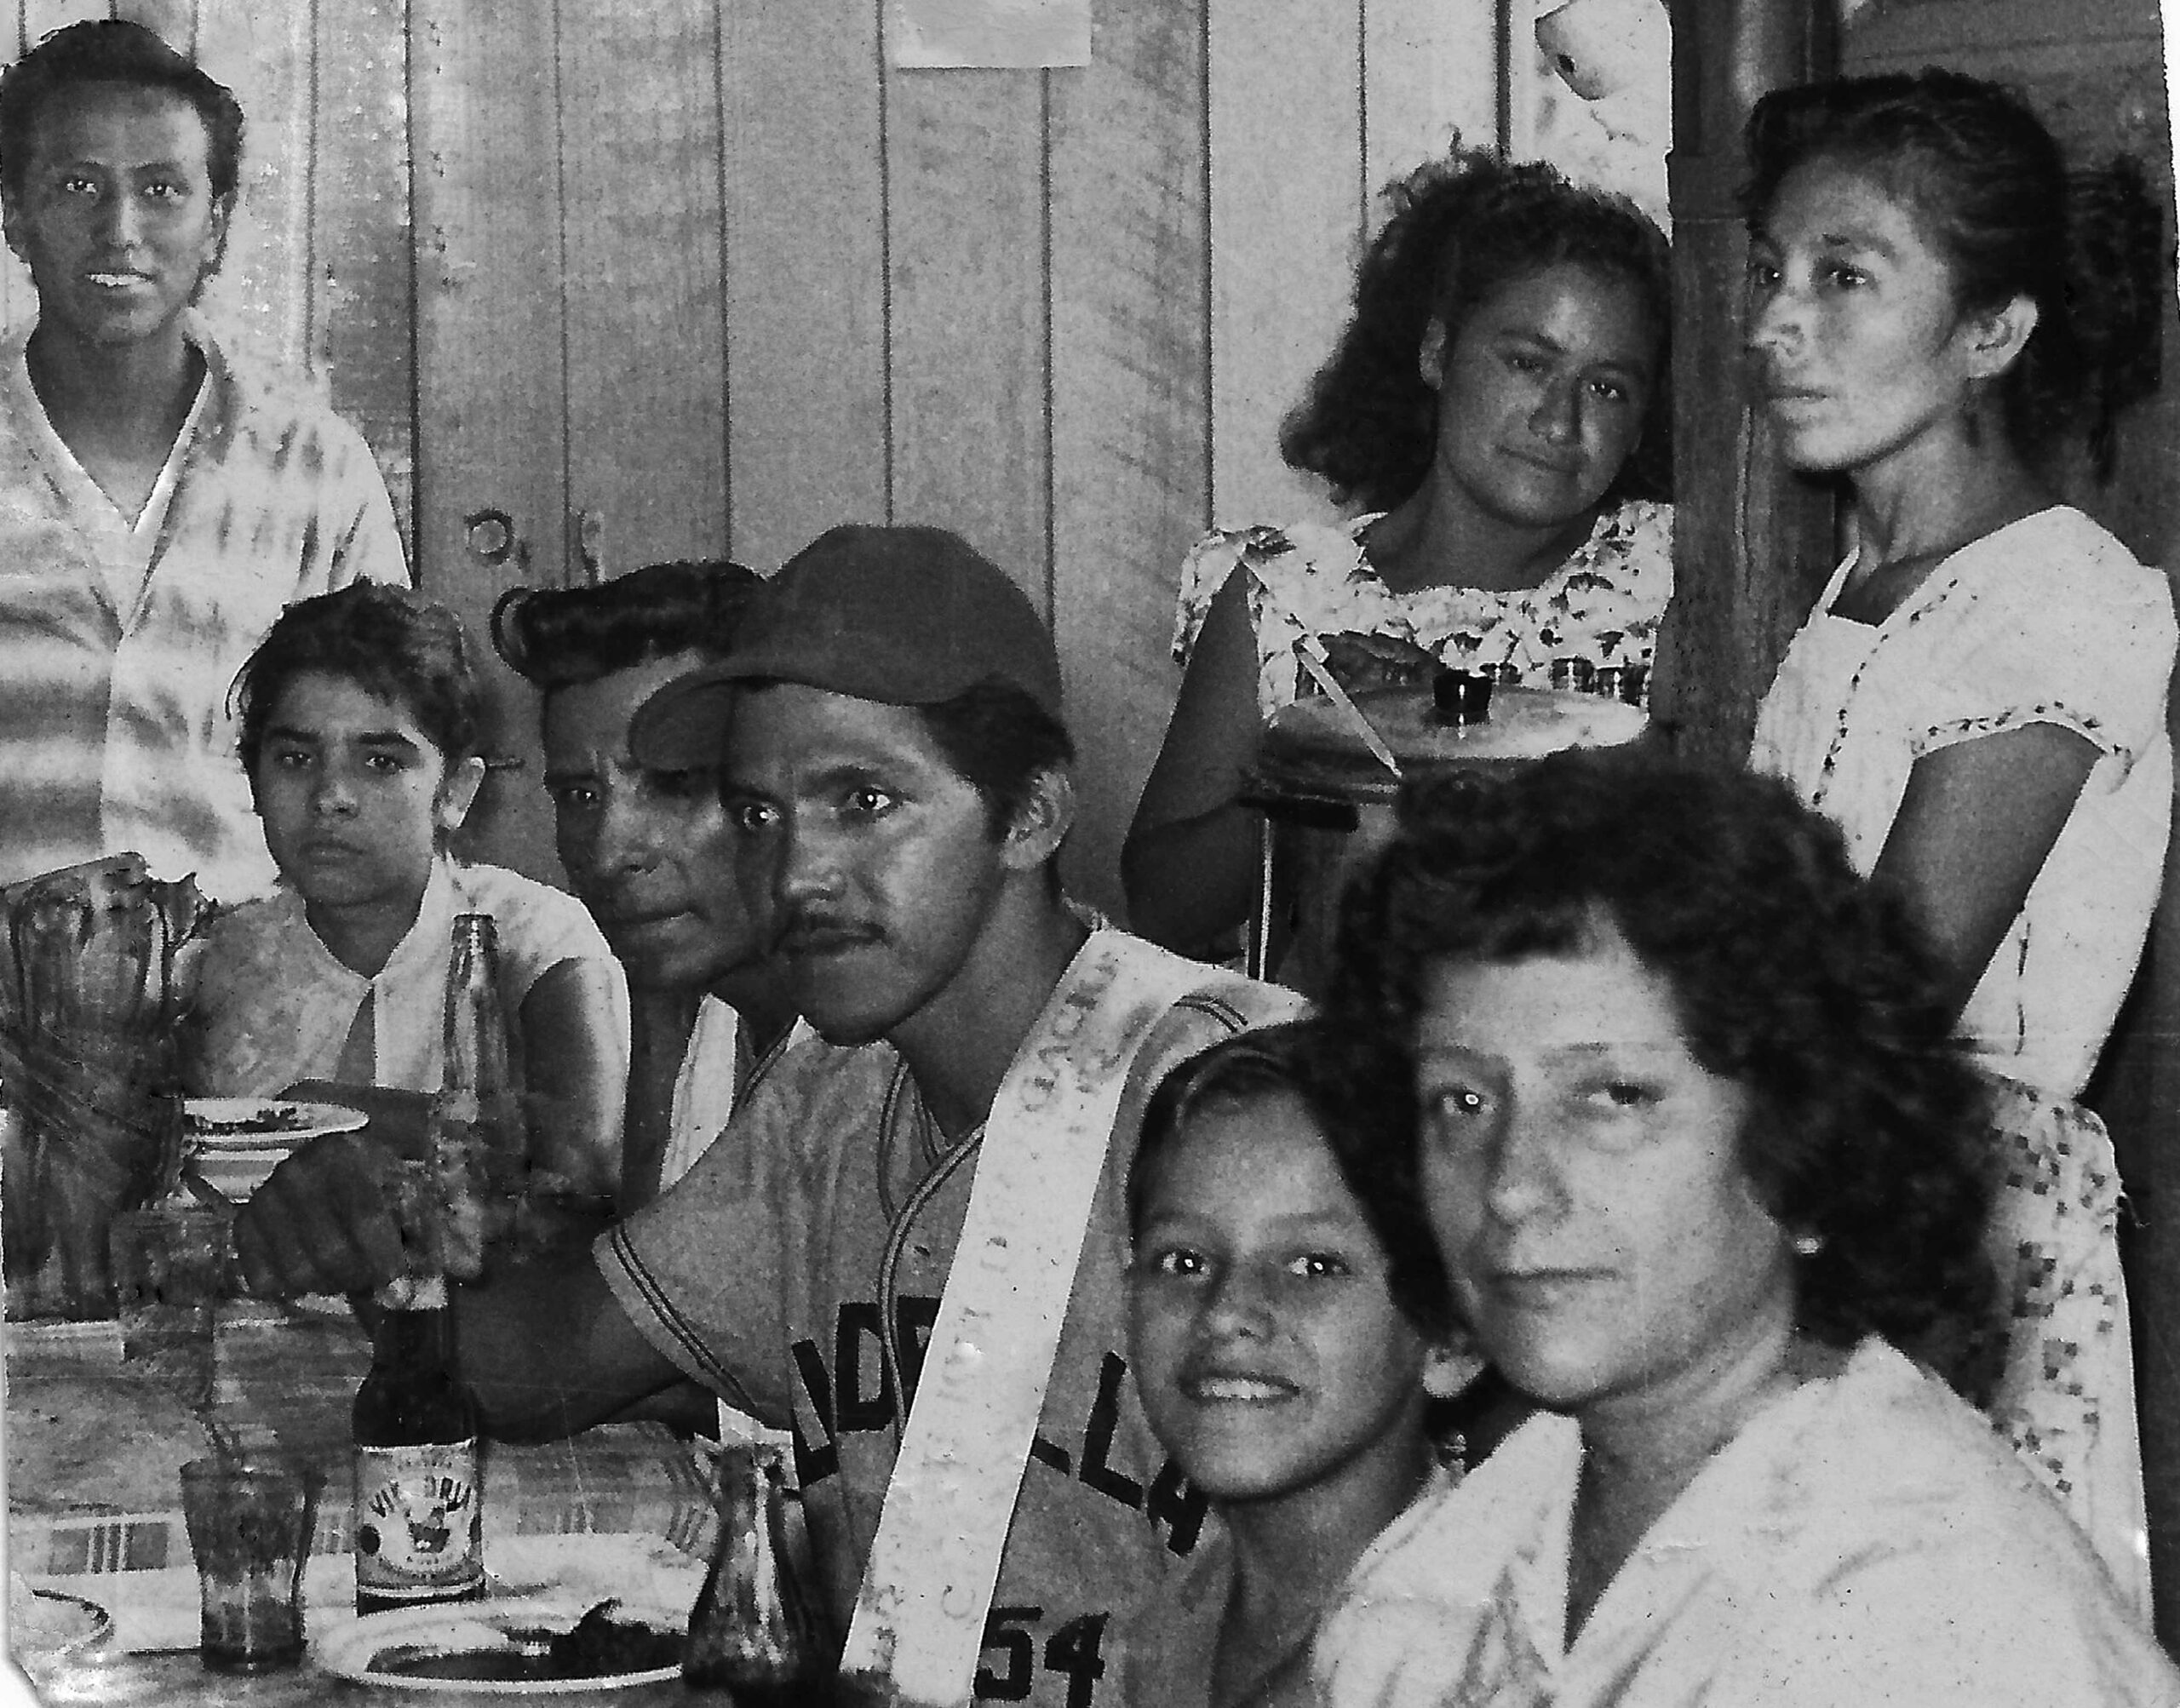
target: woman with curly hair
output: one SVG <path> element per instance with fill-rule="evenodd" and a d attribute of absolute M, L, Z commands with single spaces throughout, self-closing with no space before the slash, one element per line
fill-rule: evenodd
<path fill-rule="evenodd" d="M 2056 502 L 2050 482 L 2072 454 L 2108 469 L 2116 411 L 2154 387 L 2169 261 L 2158 212 L 2133 162 L 2070 175 L 2050 134 L 2020 96 L 1978 79 L 1934 70 L 1810 86 L 1766 96 L 1750 118 L 1751 351 L 1780 451 L 1794 468 L 1835 479 L 1850 505 L 1856 542 L 1793 643 L 1760 712 L 1752 759 L 1842 826 L 1856 866 L 1899 889 L 1939 952 L 1958 1028 L 1997 1086 L 1988 1165 L 2000 1183 L 1990 1242 L 2011 1292 L 2011 1351 L 1994 1413 L 2146 1608 L 2148 1559 L 2130 1345 L 2117 1238 L 2120 1184 L 2107 1133 L 2077 1102 L 2131 983 L 2160 891 L 2174 781 L 2165 718 L 2176 630 L 2167 582 L 2081 511 Z"/>
<path fill-rule="evenodd" d="M 1663 235 L 1630 201 L 1569 182 L 1553 167 L 1457 150 L 1388 187 L 1389 218 L 1360 262 L 1350 324 L 1281 437 L 1285 458 L 1360 512 L 1343 524 L 1218 530 L 1197 543 L 1184 566 L 1175 652 L 1186 671 L 1164 744 L 1139 804 L 1122 857 L 1133 925 L 1154 940 L 1198 952 L 1229 936 L 1248 918 L 1257 866 L 1257 825 L 1236 797 L 1264 720 L 1308 688 L 1296 645 L 1322 646 L 1348 685 L 1403 679 L 1438 661 L 1546 687 L 1554 665 L 1620 669 L 1624 689 L 1645 673 L 1671 585 L 1668 427 L 1669 260 Z"/>
<path fill-rule="evenodd" d="M 1897 899 L 1855 873 L 1836 830 L 1773 779 L 1695 770 L 1622 750 L 1556 756 L 1503 782 L 1443 777 L 1412 790 L 1389 851 L 1348 899 L 1327 1023 L 1348 1041 L 1350 1097 L 1410 1100 L 1383 1167 L 1426 1205 L 1461 1313 L 1500 1373 L 1541 1407 L 1455 1490 L 1401 1520 L 1318 1636 L 1312 1667 L 1333 1708 L 1433 1704 L 1853 1708 L 1869 1704 L 2167 1704 L 2180 1682 L 2078 1530 L 1955 1387 L 1978 1390 L 1978 1335 L 1993 1281 L 1984 1251 L 1983 1083 L 1954 1042 L 1942 975 Z"/>

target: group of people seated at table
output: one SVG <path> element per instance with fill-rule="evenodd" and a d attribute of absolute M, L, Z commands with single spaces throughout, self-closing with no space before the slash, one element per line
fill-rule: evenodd
<path fill-rule="evenodd" d="M 1839 491 L 1853 544 L 1781 668 L 1745 771 L 1695 767 L 1649 742 L 1411 785 L 1392 841 L 1347 893 L 1321 1002 L 1220 964 L 1257 858 L 1239 779 L 1264 719 L 1309 686 L 1458 664 L 1535 687 L 1598 677 L 1639 692 L 1672 593 L 1665 427 L 1672 312 L 1664 239 L 1633 207 L 1537 166 L 1458 150 L 1395 185 L 1340 346 L 1287 428 L 1288 456 L 1363 513 L 1350 524 L 1219 530 L 1189 554 L 1180 599 L 1181 696 L 1125 854 L 1132 934 L 1073 902 L 1056 864 L 1076 813 L 1058 653 L 1010 575 L 942 527 L 843 523 L 763 578 L 727 564 L 656 565 L 594 587 L 518 591 L 495 614 L 492 644 L 536 688 L 565 892 L 449 852 L 483 774 L 474 639 L 409 581 L 359 441 L 319 407 L 244 378 L 189 312 L 232 209 L 240 124 L 231 95 L 143 29 L 110 21 L 60 32 L 0 77 L 0 195 L 41 314 L 0 364 L 0 642 L 8 879 L 129 848 L 232 903 L 204 945 L 186 1045 L 194 1086 L 255 1095 L 313 1080 L 431 1090 L 450 919 L 493 914 L 536 1179 L 611 1201 L 611 1224 L 572 1260 L 498 1262 L 452 1298 L 460 1368 L 495 1436 L 537 1438 L 634 1415 L 691 1386 L 785 1431 L 843 1669 L 903 1700 L 1160 1705 L 2173 1703 L 2180 1680 L 2148 1631 L 2146 1541 L 2111 1142 L 2079 1098 L 2142 953 L 2170 822 L 2172 604 L 2161 576 L 2054 490 L 2073 460 L 2108 467 L 2118 411 L 2154 387 L 2166 244 L 2137 168 L 2075 172 L 2020 97 L 1946 72 L 1828 83 L 1765 96 L 1750 123 L 1748 358 L 1777 454 Z M 369 1293 L 406 1265 L 393 1135 L 376 1126 L 302 1145 L 238 1212 L 236 1263 L 253 1293 Z"/>

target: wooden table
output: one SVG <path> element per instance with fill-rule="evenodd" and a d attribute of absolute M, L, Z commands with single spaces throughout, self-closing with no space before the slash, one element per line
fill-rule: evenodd
<path fill-rule="evenodd" d="M 106 1608 L 118 1624 L 111 1653 L 51 1683 L 49 1700 L 289 1705 L 366 1691 L 313 1669 L 246 1680 L 206 1673 L 193 1650 L 194 1575 L 176 1487 L 170 1507 L 156 1512 L 101 1507 L 98 1489 L 9 1489 L 9 1563 L 36 1585 L 80 1596 Z M 598 1427 L 563 1442 L 531 1446 L 487 1443 L 484 1466 L 487 1571 L 517 1578 L 569 1562 L 637 1558 L 692 1601 L 717 1528 L 704 1469 L 696 1452 L 660 1424 L 631 1424 Z M 369 1342 L 344 1306 L 328 1300 L 284 1306 L 238 1300 L 221 1308 L 215 1418 L 248 1442 L 274 1445 L 318 1467 L 326 1480 L 306 1584 L 308 1630 L 353 1618 L 348 1407 L 369 1360 Z M 115 1324 L 7 1324 L 3 1331 L 11 1403 L 26 1403 L 43 1378 L 58 1373 L 123 1384 L 143 1379 L 123 1367 Z M 627 1701 L 691 1699 L 679 1683 L 617 1694 Z"/>

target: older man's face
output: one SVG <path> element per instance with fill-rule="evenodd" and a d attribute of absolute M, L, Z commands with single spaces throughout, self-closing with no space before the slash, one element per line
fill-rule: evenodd
<path fill-rule="evenodd" d="M 710 771 L 661 771 L 640 766 L 628 751 L 632 714 L 663 684 L 706 662 L 692 652 L 646 661 L 593 682 L 554 690 L 542 715 L 547 787 L 554 804 L 558 851 L 573 890 L 592 911 L 635 989 L 713 989 L 732 1001 L 731 984 L 740 977 L 755 977 L 764 955 L 735 882 L 734 847 L 720 805 L 716 775 Z"/>

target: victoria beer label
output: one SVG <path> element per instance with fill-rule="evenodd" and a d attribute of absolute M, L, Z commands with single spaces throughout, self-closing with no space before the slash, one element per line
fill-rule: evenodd
<path fill-rule="evenodd" d="M 414 1308 L 382 1310 L 375 1327 L 373 1365 L 357 1390 L 353 1407 L 354 1478 L 353 1545 L 359 1613 L 433 1602 L 476 1599 L 484 1592 L 478 1420 L 474 1402 L 454 1375 L 447 1354 L 450 1326 L 442 1277 L 425 1277 Z"/>
<path fill-rule="evenodd" d="M 359 1613 L 433 1601 L 471 1599 L 482 1593 L 483 1573 L 477 1445 L 474 1437 L 455 1442 L 357 1448 L 356 1551 Z"/>

